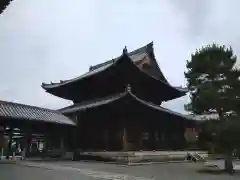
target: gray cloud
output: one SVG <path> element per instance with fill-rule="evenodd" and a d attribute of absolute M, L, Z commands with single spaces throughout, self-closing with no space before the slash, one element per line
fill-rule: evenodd
<path fill-rule="evenodd" d="M 186 23 L 186 28 L 184 34 L 185 40 L 184 44 L 187 44 L 189 49 L 186 51 L 189 55 L 184 58 L 189 58 L 190 53 L 194 52 L 196 48 L 198 48 L 204 45 L 214 42 L 227 45 L 232 46 L 236 54 L 240 57 L 240 44 L 238 40 L 240 36 L 240 21 L 238 17 L 239 15 L 239 8 L 240 2 L 237 0 L 210 0 L 208 1 L 204 0 L 200 1 L 194 0 L 172 0 L 172 4 L 176 11 L 175 13 L 179 13 L 182 17 L 183 16 Z M 165 104 L 166 107 L 177 109 L 182 111 L 181 107 L 177 105 L 188 101 L 188 97 L 183 97 L 171 102 Z M 240 62 L 238 58 L 237 64 L 240 66 Z"/>
<path fill-rule="evenodd" d="M 214 5 L 212 0 L 171 0 L 172 5 L 176 8 L 176 12 L 178 12 L 184 16 L 185 16 L 187 23 L 187 29 L 186 33 L 188 33 L 188 36 L 197 35 L 202 34 L 202 32 L 207 24 L 209 16 L 211 13 L 212 8 Z"/>
<path fill-rule="evenodd" d="M 0 52 L 1 56 L 0 65 L 0 99 L 14 101 L 51 108 L 59 108 L 69 104 L 70 102 L 45 93 L 40 86 L 42 82 L 57 81 L 74 77 L 86 72 L 89 66 L 112 58 L 119 55 L 126 44 L 130 51 L 153 40 L 155 44 L 155 51 L 160 67 L 166 76 L 173 85 L 185 85 L 184 74 L 185 61 L 194 50 L 201 45 L 216 41 L 220 43 L 228 44 L 232 45 L 236 52 L 240 52 L 239 43 L 237 40 L 239 36 L 239 24 L 237 7 L 239 1 L 233 0 L 228 4 L 226 0 L 218 1 L 208 1 L 178 0 L 174 1 L 160 0 L 143 1 L 135 0 L 131 1 L 123 0 L 119 1 L 105 0 L 100 1 L 96 0 L 72 0 L 70 4 L 67 0 L 23 0 L 19 1 L 14 1 L 0 18 Z M 165 106 L 178 111 L 183 112 L 183 104 L 187 101 L 188 97 L 184 97 L 165 104 Z"/>

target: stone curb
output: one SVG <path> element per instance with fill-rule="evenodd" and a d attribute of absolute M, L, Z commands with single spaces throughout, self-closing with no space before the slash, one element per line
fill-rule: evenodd
<path fill-rule="evenodd" d="M 33 164 L 24 163 L 18 162 L 14 163 L 19 166 L 31 167 L 32 168 L 37 168 L 49 170 L 53 170 L 53 168 L 49 167 L 41 166 Z"/>
<path fill-rule="evenodd" d="M 183 161 L 176 161 L 160 162 L 152 162 L 136 163 L 124 163 L 126 164 L 122 163 L 123 164 L 112 162 L 104 162 L 88 161 L 81 161 L 79 162 L 95 163 L 110 164 L 120 166 L 139 166 L 144 165 L 161 164 L 178 163 L 193 163 L 190 161 L 186 161 L 187 160 Z M 50 169 L 52 169 L 47 167 L 36 165 L 34 163 L 30 164 L 22 162 L 18 161 L 20 162 L 14 162 L 11 164 L 16 164 L 22 166 L 20 165 L 24 166 L 33 167 L 39 168 Z M 59 165 L 61 166 L 66 167 L 70 167 L 72 166 L 67 166 L 63 164 L 64 165 Z M 31 162 L 30 160 L 29 162 Z"/>
<path fill-rule="evenodd" d="M 16 161 L 12 160 L 14 161 L 8 160 L 0 160 L 0 164 L 16 164 L 18 162 Z"/>
<path fill-rule="evenodd" d="M 136 163 L 129 163 L 125 165 L 132 166 L 145 165 L 158 164 L 162 164 L 177 163 L 192 163 L 192 161 L 184 160 L 182 161 L 172 161 L 158 162 L 144 162 L 140 163 L 142 162 Z"/>
<path fill-rule="evenodd" d="M 164 161 L 160 162 L 162 161 L 156 162 L 158 161 L 154 162 L 153 161 L 151 162 L 152 161 L 146 162 L 138 162 L 134 163 L 126 162 L 110 162 L 98 161 L 85 160 L 81 161 L 73 161 L 76 162 L 80 162 L 95 163 L 110 164 L 121 166 L 133 166 L 144 165 L 159 164 L 177 163 L 192 163 L 192 161 L 187 160 L 171 161 Z"/>
<path fill-rule="evenodd" d="M 200 173 L 216 174 L 230 174 L 227 172 L 223 169 L 214 169 L 216 170 L 211 169 L 201 168 L 202 169 L 198 169 L 197 172 Z M 233 170 L 236 171 L 232 174 L 239 174 L 240 172 L 240 170 L 236 169 L 238 170 Z"/>

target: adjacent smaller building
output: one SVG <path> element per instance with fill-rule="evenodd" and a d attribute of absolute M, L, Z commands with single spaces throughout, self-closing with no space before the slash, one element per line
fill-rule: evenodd
<path fill-rule="evenodd" d="M 5 149 L 6 149 L 7 155 L 12 155 L 11 149 L 14 141 L 16 148 L 20 147 L 23 150 L 25 150 L 27 155 L 29 154 L 30 147 L 34 139 L 35 143 L 43 142 L 45 146 L 53 146 L 61 148 L 70 147 L 71 143 L 68 139 L 71 139 L 71 134 L 76 124 L 69 118 L 63 115 L 59 111 L 49 110 L 49 109 L 32 106 L 16 103 L 4 101 L 0 101 L 0 146 Z M 5 145 L 6 141 L 6 136 L 8 136 L 7 141 L 7 149 Z"/>

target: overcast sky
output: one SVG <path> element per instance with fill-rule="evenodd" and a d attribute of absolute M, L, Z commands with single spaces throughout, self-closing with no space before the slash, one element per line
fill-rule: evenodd
<path fill-rule="evenodd" d="M 240 56 L 240 23 L 239 14 L 240 0 L 100 0 L 14 0 L 4 13 L 0 17 L 0 99 L 51 108 L 60 108 L 71 103 L 51 95 L 45 92 L 40 86 L 42 82 L 59 81 L 77 76 L 87 71 L 90 65 L 96 64 L 120 55 L 125 44 L 129 51 L 154 41 L 155 54 L 161 69 L 171 84 L 177 86 L 186 84 L 184 77 L 185 63 L 191 53 L 204 44 L 215 42 L 232 46 L 236 53 Z M 189 100 L 186 96 L 163 105 L 179 112 L 184 112 L 184 104 Z"/>

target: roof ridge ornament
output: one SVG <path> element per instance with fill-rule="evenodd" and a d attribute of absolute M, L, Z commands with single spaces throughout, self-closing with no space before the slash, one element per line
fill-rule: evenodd
<path fill-rule="evenodd" d="M 91 64 L 89 67 L 89 71 L 91 71 L 93 67 Z"/>
<path fill-rule="evenodd" d="M 127 46 L 125 46 L 123 50 L 123 55 L 129 54 L 128 53 Z"/>
<path fill-rule="evenodd" d="M 151 41 L 146 47 L 148 51 L 151 51 L 153 48 L 153 41 Z"/>
<path fill-rule="evenodd" d="M 129 83 L 126 87 L 126 92 L 131 92 L 131 85 Z"/>

